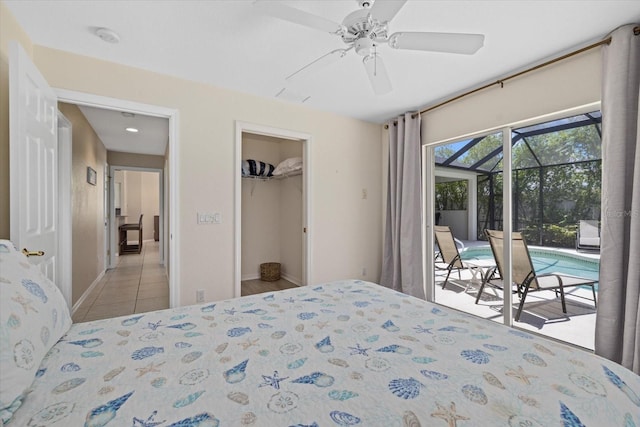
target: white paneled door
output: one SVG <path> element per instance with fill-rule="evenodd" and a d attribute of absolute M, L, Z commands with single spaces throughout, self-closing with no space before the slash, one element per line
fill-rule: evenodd
<path fill-rule="evenodd" d="M 10 215 L 11 239 L 20 251 L 24 249 L 32 253 L 45 252 L 40 256 L 30 256 L 29 260 L 40 267 L 43 272 L 57 284 L 58 212 L 58 194 L 57 175 L 58 155 L 57 126 L 57 97 L 21 46 L 13 41 L 10 48 L 10 72 L 9 79 L 10 101 Z"/>

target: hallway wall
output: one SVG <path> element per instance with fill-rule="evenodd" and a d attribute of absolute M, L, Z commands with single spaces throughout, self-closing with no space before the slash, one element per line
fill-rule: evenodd
<path fill-rule="evenodd" d="M 76 302 L 92 284 L 105 271 L 105 259 L 104 255 L 105 233 L 103 220 L 104 212 L 104 167 L 107 157 L 105 147 L 78 107 L 71 104 L 59 103 L 58 108 L 72 124 L 72 194 L 71 198 L 72 208 L 72 261 L 73 265 L 72 284 L 72 304 Z M 96 185 L 92 185 L 87 182 L 87 167 L 91 167 L 96 171 L 97 179 Z"/>

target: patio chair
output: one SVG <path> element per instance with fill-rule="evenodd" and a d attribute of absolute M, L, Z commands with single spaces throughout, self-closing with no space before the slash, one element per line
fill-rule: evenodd
<path fill-rule="evenodd" d="M 598 222 L 597 220 L 580 220 L 576 241 L 576 250 L 589 251 L 600 251 L 600 234 Z"/>
<path fill-rule="evenodd" d="M 447 270 L 447 275 L 442 285 L 443 290 L 447 283 L 452 270 L 456 269 L 460 278 L 460 269 L 466 269 L 461 259 L 457 244 L 459 241 L 464 249 L 464 245 L 459 240 L 455 239 L 449 226 L 439 226 L 434 226 L 435 235 L 435 239 L 439 249 L 434 260 L 436 269 L 443 270 Z"/>
<path fill-rule="evenodd" d="M 559 273 L 537 274 L 534 269 L 526 242 L 522 234 L 515 231 L 512 235 L 512 275 L 513 283 L 521 300 L 514 320 L 519 321 L 528 293 L 543 290 L 551 290 L 555 292 L 556 296 L 560 295 L 563 313 L 567 314 L 566 307 L 564 288 L 590 285 L 593 295 L 594 306 L 596 306 L 595 280 Z M 496 262 L 496 267 L 500 277 L 504 279 L 504 256 L 503 247 L 504 238 L 503 231 L 485 230 Z M 496 286 L 496 281 L 503 281 L 494 278 L 492 274 L 483 281 L 479 293 L 480 295 L 486 283 Z"/>

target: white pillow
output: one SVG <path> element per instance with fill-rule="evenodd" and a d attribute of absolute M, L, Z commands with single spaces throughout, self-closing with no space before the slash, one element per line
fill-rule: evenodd
<path fill-rule="evenodd" d="M 10 241 L 0 239 L 0 421 L 7 422 L 20 405 L 23 398 L 28 392 L 42 361 L 47 353 L 68 330 L 72 323 L 67 305 L 60 291 L 37 267 L 30 264 L 26 256 L 16 250 Z"/>
<path fill-rule="evenodd" d="M 289 158 L 279 163 L 275 169 L 272 175 L 280 175 L 294 171 L 302 169 L 303 161 L 301 157 L 292 157 L 294 158 Z"/>

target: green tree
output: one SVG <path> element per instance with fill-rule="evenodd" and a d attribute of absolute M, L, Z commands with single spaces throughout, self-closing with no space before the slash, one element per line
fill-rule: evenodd
<path fill-rule="evenodd" d="M 514 227 L 523 231 L 530 242 L 538 244 L 569 247 L 574 246 L 576 225 L 580 219 L 599 219 L 601 190 L 601 139 L 596 125 L 588 124 L 583 126 L 530 136 L 517 140 L 512 150 L 514 217 Z M 501 132 L 485 137 L 455 161 L 460 165 L 477 166 L 477 170 L 486 172 L 478 178 L 478 238 L 484 238 L 483 229 L 491 227 L 502 230 L 502 151 L 498 152 L 487 160 L 487 156 L 503 145 Z M 441 157 L 448 158 L 456 152 L 451 146 L 438 147 Z M 570 123 L 577 120 L 584 120 L 583 115 L 554 123 Z M 454 190 L 448 188 L 447 196 Z M 520 134 L 515 131 L 514 140 Z M 477 164 L 484 159 L 483 164 Z"/>

